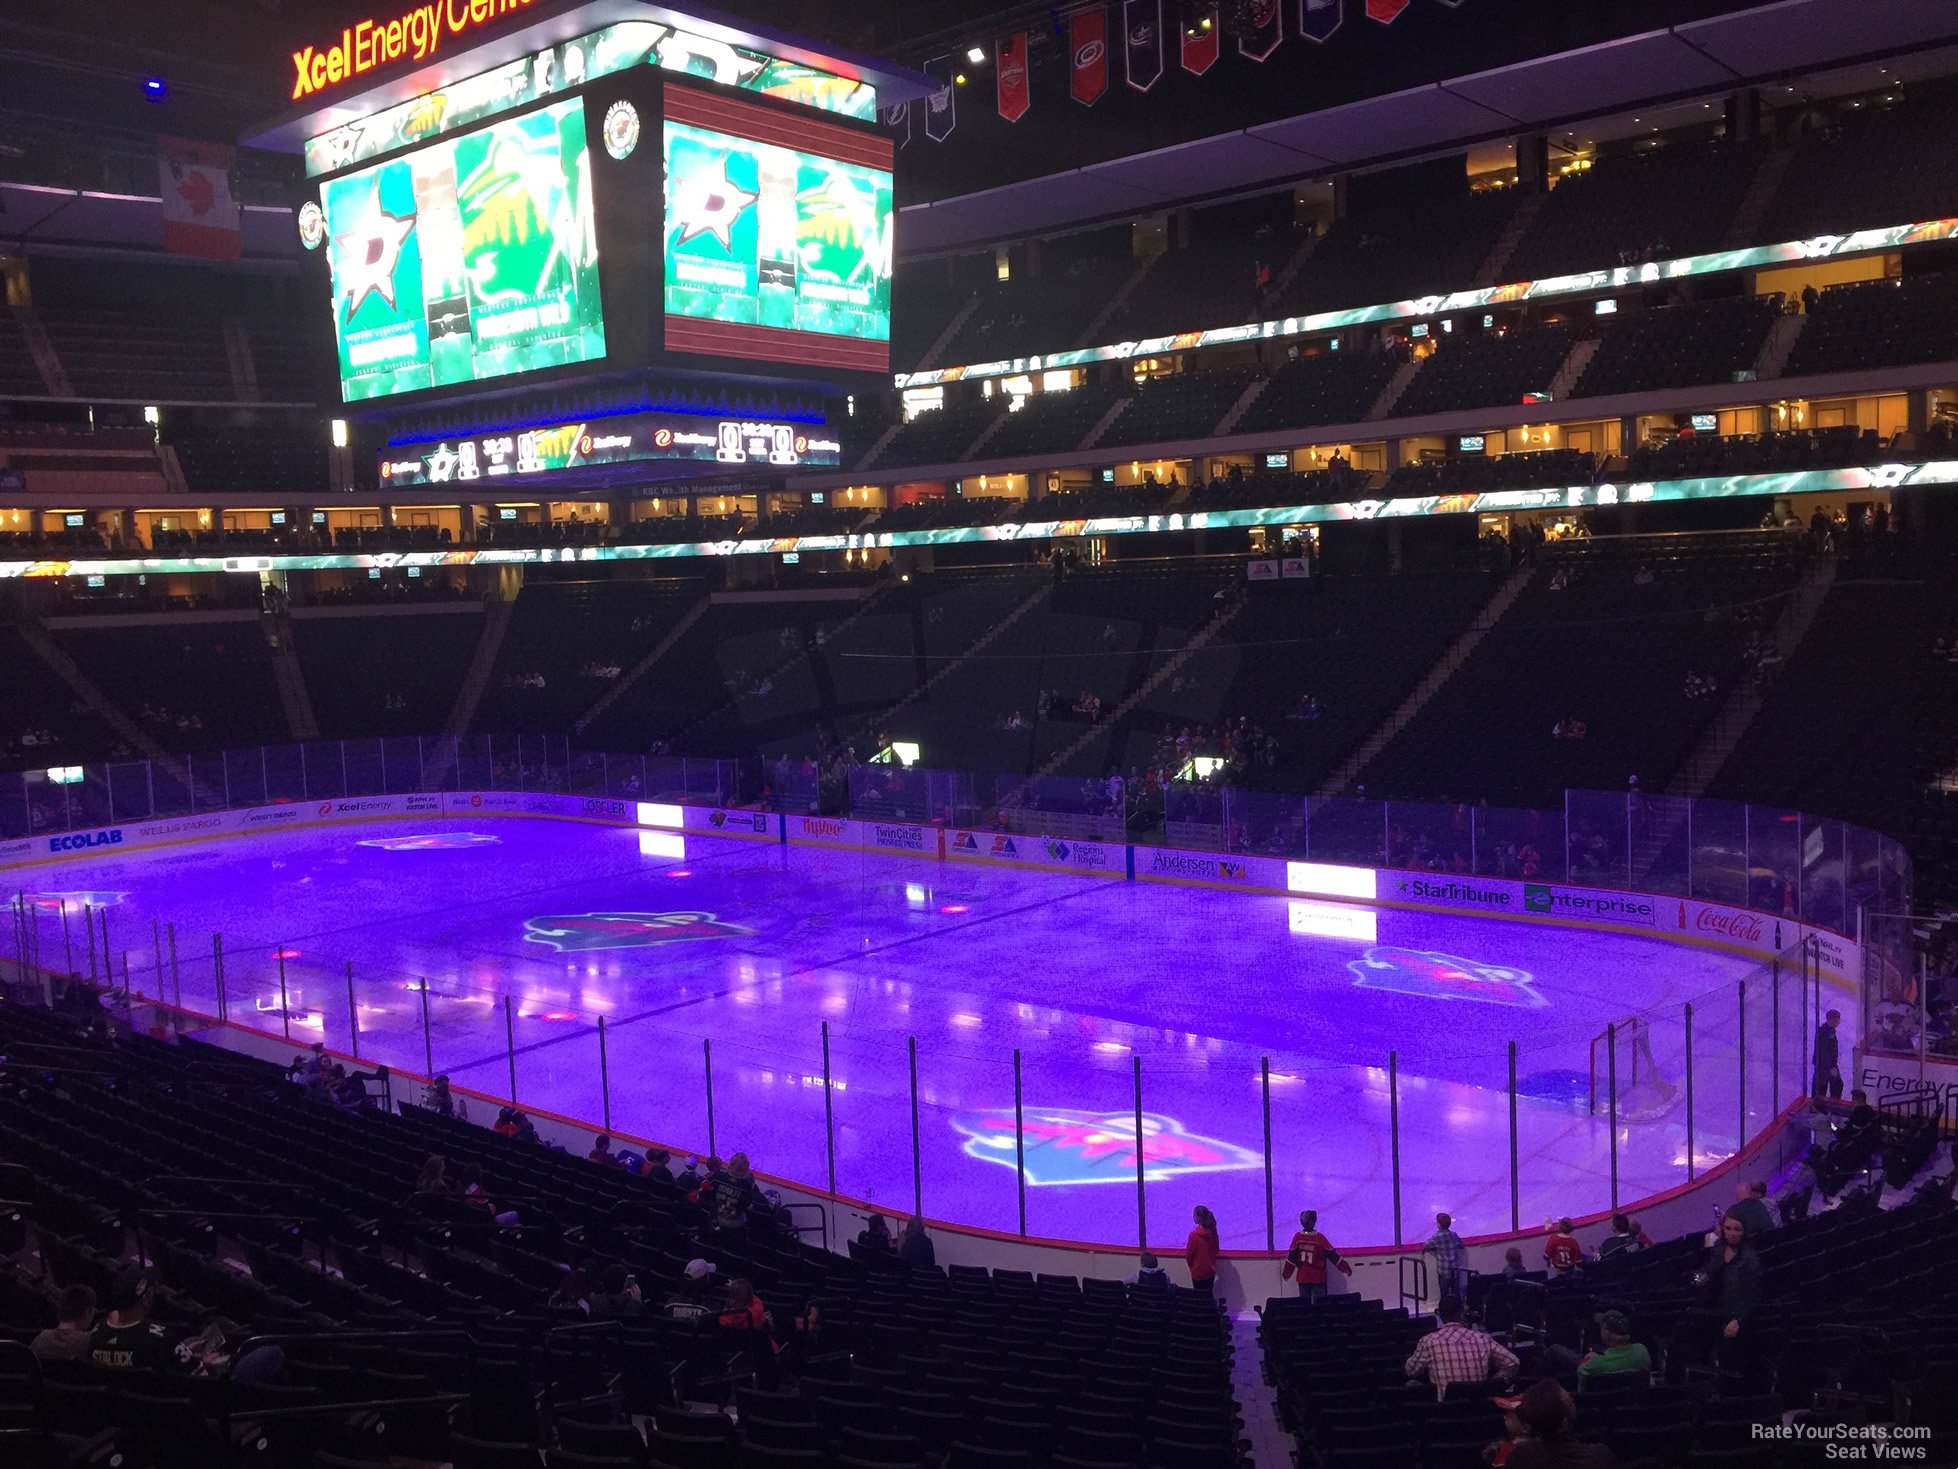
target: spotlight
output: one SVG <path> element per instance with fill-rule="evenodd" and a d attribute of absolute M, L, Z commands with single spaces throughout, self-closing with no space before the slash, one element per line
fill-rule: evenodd
<path fill-rule="evenodd" d="M 143 89 L 148 100 L 153 103 L 161 103 L 167 99 L 168 93 L 167 83 L 160 77 L 152 76 L 145 79 L 143 83 Z"/>
<path fill-rule="evenodd" d="M 982 47 L 974 45 L 967 52 L 968 62 L 976 66 L 982 64 L 986 59 L 986 53 Z"/>
<path fill-rule="evenodd" d="M 956 85 L 962 86 L 967 84 L 968 79 L 965 73 L 961 72 L 956 74 L 954 80 Z"/>

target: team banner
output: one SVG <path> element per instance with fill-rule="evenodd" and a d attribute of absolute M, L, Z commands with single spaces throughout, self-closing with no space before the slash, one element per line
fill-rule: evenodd
<path fill-rule="evenodd" d="M 1299 26 L 1301 37 L 1322 44 L 1339 29 L 1343 20 L 1344 0 L 1299 0 Z"/>
<path fill-rule="evenodd" d="M 1162 34 L 1162 0 L 1124 0 L 1123 13 L 1126 85 L 1138 91 L 1147 93 L 1161 77 L 1164 70 Z"/>
<path fill-rule="evenodd" d="M 1030 91 L 1027 64 L 1027 36 L 1025 32 L 1018 32 L 997 39 L 996 48 L 998 111 L 1008 121 L 1017 122 L 1027 113 L 1030 103 Z"/>
<path fill-rule="evenodd" d="M 1244 30 L 1238 36 L 1238 49 L 1240 54 L 1248 59 L 1261 62 L 1268 58 L 1282 41 L 1282 11 L 1278 0 L 1252 0 Z"/>
<path fill-rule="evenodd" d="M 164 248 L 167 252 L 233 262 L 241 255 L 240 207 L 233 194 L 231 180 L 237 150 L 230 145 L 159 136 L 157 140 Z"/>
<path fill-rule="evenodd" d="M 840 463 L 840 439 L 820 425 L 645 412 L 436 441 L 433 445 L 392 446 L 380 456 L 380 484 L 395 487 L 475 483 L 599 466 L 641 462 L 696 463 L 743 469 L 752 466 L 787 467 L 837 467 Z"/>
<path fill-rule="evenodd" d="M 908 100 L 880 111 L 880 116 L 886 127 L 894 131 L 897 147 L 906 146 L 911 141 L 912 129 L 912 104 Z"/>
<path fill-rule="evenodd" d="M 1368 17 L 1382 24 L 1392 24 L 1406 8 L 1410 0 L 1365 0 L 1365 8 Z"/>
<path fill-rule="evenodd" d="M 1214 5 L 1192 17 L 1183 27 L 1180 43 L 1180 60 L 1182 68 L 1190 74 L 1199 75 L 1206 73 L 1219 57 L 1221 46 L 1221 26 L 1218 6 Z"/>
<path fill-rule="evenodd" d="M 655 22 L 624 21 L 518 58 L 314 136 L 304 146 L 305 173 L 310 177 L 335 171 L 400 148 L 463 129 L 604 76 L 647 65 L 864 122 L 879 115 L 873 86 Z"/>
<path fill-rule="evenodd" d="M 1105 93 L 1108 77 L 1108 64 L 1105 8 L 1098 5 L 1072 13 L 1068 19 L 1070 66 L 1070 92 L 1076 102 L 1092 106 Z"/>
<path fill-rule="evenodd" d="M 925 62 L 923 70 L 934 85 L 925 98 L 925 134 L 931 141 L 942 142 L 949 138 L 956 126 L 956 108 L 953 59 L 949 56 L 941 56 Z"/>

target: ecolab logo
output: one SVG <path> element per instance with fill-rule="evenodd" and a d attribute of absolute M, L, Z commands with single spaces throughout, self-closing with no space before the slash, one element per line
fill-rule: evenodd
<path fill-rule="evenodd" d="M 844 833 L 843 823 L 839 820 L 823 818 L 813 818 L 803 817 L 799 823 L 802 835 L 822 839 L 840 839 Z"/>
<path fill-rule="evenodd" d="M 121 828 L 113 828 L 89 832 L 71 834 L 49 838 L 49 852 L 79 851 L 121 844 L 125 838 Z"/>
<path fill-rule="evenodd" d="M 1760 943 L 1765 935 L 1762 919 L 1756 914 L 1721 911 L 1702 908 L 1697 915 L 1696 927 L 1700 932 L 1717 934 L 1734 942 L 1750 944 Z"/>

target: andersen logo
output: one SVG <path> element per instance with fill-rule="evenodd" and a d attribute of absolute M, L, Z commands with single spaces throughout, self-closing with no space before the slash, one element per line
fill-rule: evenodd
<path fill-rule="evenodd" d="M 1150 873 L 1154 875 L 1239 882 L 1244 881 L 1247 875 L 1246 863 L 1212 858 L 1195 857 L 1178 853 L 1158 851 L 1152 855 Z"/>

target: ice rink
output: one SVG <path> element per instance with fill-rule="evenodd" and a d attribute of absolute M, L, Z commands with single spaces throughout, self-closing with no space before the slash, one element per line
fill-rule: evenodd
<path fill-rule="evenodd" d="M 1620 1195 L 1627 1202 L 1686 1181 L 1685 1004 L 1694 1003 L 1694 1134 L 1701 1167 L 1728 1156 L 1743 1128 L 1737 1005 L 1775 1006 L 1776 1037 L 1750 1015 L 1745 1120 L 1751 1132 L 1802 1089 L 1803 1021 L 1793 980 L 1779 997 L 1752 963 L 1657 939 L 989 866 L 688 836 L 683 860 L 642 855 L 636 831 L 545 820 L 408 818 L 69 860 L 9 879 L 32 891 L 42 959 L 87 969 L 80 906 L 102 906 L 118 968 L 126 954 L 133 988 L 214 1014 L 213 935 L 221 935 L 229 1017 L 280 1032 L 279 954 L 283 952 L 292 1040 L 353 1049 L 349 1004 L 358 1006 L 358 1055 L 490 1093 L 522 1104 L 597 1122 L 608 1098 L 615 1131 L 703 1154 L 711 1138 L 722 1154 L 745 1149 L 760 1172 L 811 1187 L 836 1191 L 902 1214 L 914 1198 L 910 1039 L 916 1038 L 917 1154 L 927 1216 L 1011 1233 L 1019 1229 L 1014 1052 L 1019 1051 L 1027 1233 L 1132 1247 L 1137 1237 L 1136 1078 L 1140 1071 L 1148 1239 L 1179 1250 L 1195 1203 L 1216 1211 L 1227 1248 L 1265 1246 L 1264 1060 L 1269 1059 L 1270 1151 L 1279 1242 L 1300 1208 L 1315 1207 L 1336 1245 L 1392 1242 L 1396 1137 L 1403 1235 L 1422 1238 L 1445 1208 L 1465 1235 L 1511 1226 L 1510 1042 L 1516 1044 L 1516 1167 L 1522 1224 L 1609 1207 L 1606 1025 L 1641 1016 L 1618 1045 Z M 825 1123 L 824 1022 L 832 1081 Z"/>

